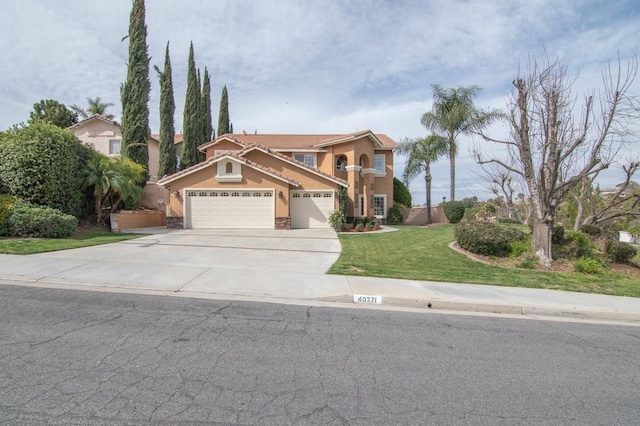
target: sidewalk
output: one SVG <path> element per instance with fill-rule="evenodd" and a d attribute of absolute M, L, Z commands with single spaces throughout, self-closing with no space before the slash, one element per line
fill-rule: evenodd
<path fill-rule="evenodd" d="M 214 237 L 203 232 L 172 232 L 159 230 L 153 235 L 121 243 L 26 256 L 0 254 L 0 284 L 21 285 L 117 292 L 288 303 L 319 304 L 346 304 L 364 307 L 416 308 L 431 312 L 444 311 L 499 314 L 527 317 L 548 317 L 619 322 L 640 326 L 640 298 L 611 296 L 551 290 L 335 275 L 323 274 L 340 254 L 340 245 L 335 237 L 316 232 L 290 232 L 283 236 L 274 231 L 258 234 L 226 234 L 217 230 Z M 359 300 L 376 302 L 371 304 L 354 301 L 358 296 L 368 296 Z"/>

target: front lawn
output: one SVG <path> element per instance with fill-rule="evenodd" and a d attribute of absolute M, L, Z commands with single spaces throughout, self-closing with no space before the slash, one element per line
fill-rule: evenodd
<path fill-rule="evenodd" d="M 484 284 L 506 286 L 554 289 L 592 293 L 640 297 L 640 274 L 622 274 L 607 270 L 597 275 L 588 275 L 570 272 L 548 272 L 506 268 L 488 265 L 471 260 L 463 254 L 451 250 L 448 246 L 454 240 L 453 225 L 431 227 L 415 227 L 399 226 L 399 231 L 386 233 L 346 234 L 339 235 L 342 246 L 342 255 L 328 272 L 332 274 L 368 276 L 433 281 Z"/>
<path fill-rule="evenodd" d="M 24 255 L 77 248 L 111 243 L 128 240 L 140 237 L 147 234 L 136 234 L 114 233 L 103 231 L 87 231 L 65 238 L 4 238 L 0 239 L 0 253 Z"/>

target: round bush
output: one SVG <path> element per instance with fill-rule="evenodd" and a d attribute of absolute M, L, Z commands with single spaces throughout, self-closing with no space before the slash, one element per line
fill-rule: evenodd
<path fill-rule="evenodd" d="M 637 251 L 635 247 L 629 243 L 617 241 L 608 241 L 605 246 L 605 253 L 607 257 L 612 261 L 616 263 L 628 263 L 631 259 L 637 255 Z"/>
<path fill-rule="evenodd" d="M 358 232 L 362 232 L 365 228 L 364 222 L 363 224 L 362 222 L 355 225 L 355 230 Z"/>
<path fill-rule="evenodd" d="M 393 206 L 388 210 L 387 215 L 387 222 L 391 225 L 395 225 L 400 224 L 403 222 L 403 218 L 402 214 L 400 210 L 397 206 Z"/>
<path fill-rule="evenodd" d="M 510 244 L 515 241 L 521 240 L 525 237 L 523 232 L 514 228 L 505 228 L 492 223 L 480 222 L 470 222 L 457 224 L 453 232 L 457 242 L 460 247 L 473 253 L 489 256 L 493 255 L 500 256 L 506 256 L 510 251 Z"/>
<path fill-rule="evenodd" d="M 460 222 L 464 216 L 465 211 L 465 207 L 463 203 L 458 201 L 451 201 L 443 204 L 444 213 L 449 222 L 453 224 Z"/>
<path fill-rule="evenodd" d="M 580 231 L 584 233 L 585 234 L 595 237 L 600 237 L 602 234 L 602 230 L 599 226 L 589 224 L 585 224 L 585 225 L 580 226 Z"/>
<path fill-rule="evenodd" d="M 58 210 L 49 207 L 35 206 L 22 202 L 16 202 L 10 214 L 8 222 L 10 235 L 22 237 L 53 238 L 61 238 L 70 235 L 77 227 L 78 221 L 74 216 L 65 214 Z"/>

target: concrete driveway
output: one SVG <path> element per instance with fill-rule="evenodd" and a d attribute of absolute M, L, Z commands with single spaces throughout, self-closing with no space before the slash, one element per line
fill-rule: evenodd
<path fill-rule="evenodd" d="M 324 274 L 340 255 L 341 245 L 334 231 L 326 229 L 290 230 L 174 230 L 156 229 L 153 235 L 119 243 L 26 256 L 0 255 L 0 269 L 4 279 L 49 283 L 85 284 L 95 286 L 194 292 L 270 296 L 273 288 L 281 293 L 291 288 L 291 295 L 324 296 L 327 288 L 320 289 L 324 279 L 330 288 L 332 279 Z"/>

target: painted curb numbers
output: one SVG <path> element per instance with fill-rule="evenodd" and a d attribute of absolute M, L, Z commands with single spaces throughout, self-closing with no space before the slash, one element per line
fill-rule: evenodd
<path fill-rule="evenodd" d="M 368 295 L 360 295 L 354 294 L 354 303 L 358 303 L 377 304 L 382 304 L 382 297 L 380 296 Z"/>

